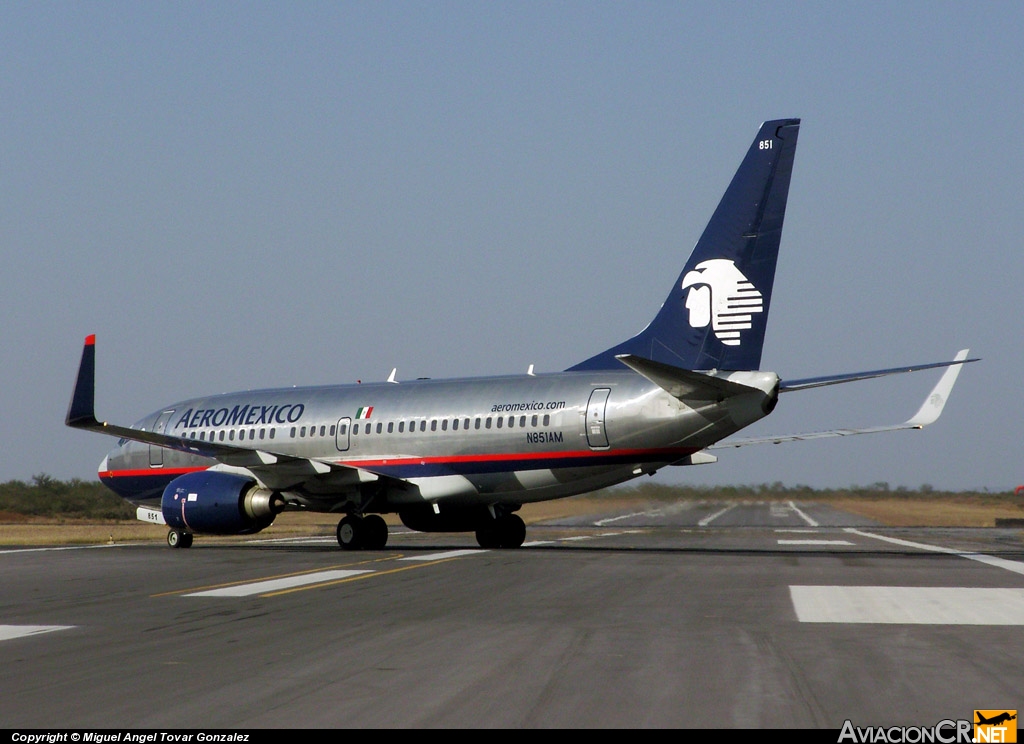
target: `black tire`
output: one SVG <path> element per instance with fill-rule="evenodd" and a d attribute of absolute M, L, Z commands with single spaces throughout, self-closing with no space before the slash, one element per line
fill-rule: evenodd
<path fill-rule="evenodd" d="M 364 537 L 365 529 L 362 518 L 350 515 L 345 517 L 339 522 L 336 533 L 337 539 L 339 544 L 343 549 L 350 550 L 356 550 L 361 549 Z"/>
<path fill-rule="evenodd" d="M 364 538 L 363 539 L 363 548 L 370 550 L 380 550 L 386 547 L 389 534 L 387 524 L 381 516 L 375 514 L 371 514 L 363 519 Z"/>
<path fill-rule="evenodd" d="M 498 534 L 499 548 L 510 549 L 521 547 L 525 540 L 526 532 L 525 524 L 521 518 L 515 514 L 509 514 L 496 520 L 496 530 Z"/>
<path fill-rule="evenodd" d="M 479 547 L 486 549 L 496 549 L 501 547 L 500 543 L 498 530 L 492 526 L 477 529 L 475 534 Z"/>
<path fill-rule="evenodd" d="M 170 529 L 167 535 L 167 543 L 170 548 L 175 549 L 182 549 L 190 547 L 193 541 L 193 534 L 182 530 Z"/>

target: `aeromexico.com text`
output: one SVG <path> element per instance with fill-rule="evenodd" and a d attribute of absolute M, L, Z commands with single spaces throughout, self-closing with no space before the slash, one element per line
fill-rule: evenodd
<path fill-rule="evenodd" d="M 566 401 L 561 401 L 539 402 L 535 401 L 533 402 L 507 403 L 496 404 L 492 406 L 491 413 L 515 412 L 521 412 L 547 410 L 560 410 L 566 408 Z"/>

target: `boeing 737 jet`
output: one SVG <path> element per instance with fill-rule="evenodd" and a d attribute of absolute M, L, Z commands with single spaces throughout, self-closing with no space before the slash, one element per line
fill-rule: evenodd
<path fill-rule="evenodd" d="M 100 463 L 99 478 L 114 491 L 137 506 L 139 519 L 168 525 L 168 545 L 188 548 L 195 534 L 251 534 L 267 528 L 283 510 L 338 513 L 337 540 L 344 549 L 380 549 L 388 542 L 388 527 L 380 514 L 396 512 L 407 527 L 422 531 L 474 531 L 481 548 L 515 548 L 525 541 L 525 524 L 516 513 L 524 503 L 561 498 L 620 483 L 668 467 L 713 462 L 712 448 L 923 427 L 938 418 L 967 353 L 963 351 L 952 361 L 808 379 L 785 380 L 759 368 L 799 128 L 798 118 L 764 122 L 702 235 L 656 316 L 642 332 L 559 373 L 406 382 L 331 386 L 259 390 L 190 399 L 160 407 L 129 427 L 100 422 L 94 415 L 95 336 L 87 336 L 66 425 L 119 437 L 117 445 Z M 949 367 L 916 416 L 899 425 L 742 440 L 726 438 L 772 412 L 783 392 L 935 367 Z"/>

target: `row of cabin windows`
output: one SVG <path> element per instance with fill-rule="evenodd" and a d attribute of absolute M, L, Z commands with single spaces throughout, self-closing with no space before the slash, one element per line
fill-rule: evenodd
<path fill-rule="evenodd" d="M 450 429 L 457 432 L 461 428 L 468 431 L 471 427 L 476 430 L 488 429 L 516 428 L 517 417 L 511 415 L 507 417 L 466 418 L 450 420 Z M 238 429 L 238 440 L 275 439 L 276 428 Z M 518 417 L 518 428 L 526 428 L 528 424 L 533 427 L 550 425 L 550 415 L 545 414 L 541 417 L 535 414 L 530 417 L 524 415 Z M 293 427 L 290 431 L 290 438 L 317 437 L 317 426 Z M 209 432 L 209 441 L 236 441 L 236 429 Z M 449 419 L 434 420 L 429 421 L 429 431 L 449 431 Z M 427 432 L 428 422 L 423 420 L 408 422 L 408 432 Z M 337 427 L 323 425 L 319 427 L 319 437 L 335 436 Z M 205 430 L 198 433 L 194 431 L 189 434 L 191 439 L 207 440 Z M 390 420 L 386 425 L 387 434 L 396 433 L 396 423 Z M 363 433 L 372 434 L 375 424 L 367 422 L 362 428 Z M 398 421 L 397 433 L 406 433 L 406 421 Z M 385 428 L 384 422 L 376 422 L 375 429 L 377 434 L 383 433 Z M 351 429 L 352 435 L 359 435 L 361 427 L 357 422 Z M 346 424 L 342 424 L 340 434 L 345 437 L 348 428 Z"/>
<path fill-rule="evenodd" d="M 517 424 L 517 416 L 464 418 L 433 420 L 429 422 L 429 431 L 449 431 L 449 423 L 452 431 L 457 431 L 461 428 L 466 431 L 471 430 L 490 429 L 515 428 Z M 542 417 L 535 415 L 518 417 L 518 428 L 543 426 L 550 426 L 550 415 L 546 414 Z M 371 434 L 375 430 L 377 434 L 385 433 L 385 425 L 382 421 L 375 424 L 367 423 L 361 427 L 359 423 L 352 424 L 351 435 L 358 435 L 362 429 L 363 434 Z M 427 432 L 428 422 L 424 420 L 408 422 L 408 432 Z M 390 420 L 386 425 L 386 432 L 390 434 L 396 431 L 396 423 Z M 406 421 L 398 421 L 397 433 L 406 433 Z M 347 432 L 347 425 L 341 424 L 340 436 L 345 436 Z"/>
<path fill-rule="evenodd" d="M 249 430 L 243 429 L 238 430 L 238 441 L 261 439 L 275 439 L 276 428 L 265 429 L 267 428 L 254 429 L 254 428 Z M 232 430 L 210 431 L 208 441 L 234 441 L 236 432 L 233 428 Z M 207 441 L 206 432 L 201 430 L 198 434 L 194 431 L 189 434 L 190 439 L 198 439 L 202 441 Z"/>

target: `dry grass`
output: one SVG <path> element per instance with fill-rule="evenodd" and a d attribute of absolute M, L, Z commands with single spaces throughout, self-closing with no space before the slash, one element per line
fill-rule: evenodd
<path fill-rule="evenodd" d="M 986 503 L 986 499 L 943 499 L 929 500 L 919 497 L 912 499 L 837 499 L 827 502 L 837 508 L 869 518 L 888 526 L 899 527 L 913 526 L 932 527 L 993 527 L 997 518 L 1024 519 L 1024 505 L 1008 503 Z"/>

